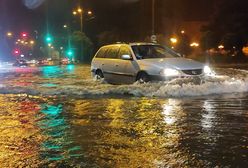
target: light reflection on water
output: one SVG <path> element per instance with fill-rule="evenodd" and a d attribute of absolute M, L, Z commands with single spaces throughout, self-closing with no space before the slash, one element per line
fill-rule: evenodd
<path fill-rule="evenodd" d="M 16 96 L 12 95 L 0 96 L 0 131 L 0 167 L 23 167 L 27 166 L 36 167 L 154 167 L 226 167 L 241 167 L 248 164 L 247 146 L 248 142 L 248 112 L 248 96 L 244 95 L 231 97 L 220 97 L 177 99 L 124 98 L 114 98 L 84 99 L 62 98 L 51 97 L 46 98 L 23 95 Z"/>
<path fill-rule="evenodd" d="M 45 78 L 56 78 L 62 76 L 64 72 L 63 69 L 62 69 L 58 66 L 44 66 L 43 68 L 42 66 L 42 71 L 44 79 Z"/>
<path fill-rule="evenodd" d="M 80 147 L 78 146 L 73 145 L 73 141 L 71 138 L 69 130 L 70 130 L 70 126 L 67 122 L 65 118 L 62 113 L 63 111 L 63 105 L 59 104 L 57 105 L 43 104 L 42 103 L 40 112 L 39 121 L 36 123 L 43 132 L 43 135 L 46 136 L 46 140 L 41 144 L 40 154 L 43 158 L 48 160 L 49 161 L 61 161 L 81 156 L 80 151 Z"/>
<path fill-rule="evenodd" d="M 40 131 L 35 124 L 36 120 L 35 115 L 40 111 L 39 105 L 36 101 L 27 98 L 26 95 L 20 95 L 20 97 L 11 95 L 7 96 L 0 95 L 0 100 L 0 146 L 0 167 L 25 167 L 30 164 L 36 166 L 40 164 L 39 157 L 39 145 L 43 139 Z"/>

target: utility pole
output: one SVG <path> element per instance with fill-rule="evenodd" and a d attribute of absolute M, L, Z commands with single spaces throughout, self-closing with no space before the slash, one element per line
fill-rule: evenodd
<path fill-rule="evenodd" d="M 79 0 L 79 6 L 82 10 L 80 13 L 80 28 L 82 29 L 80 29 L 83 34 L 83 12 L 84 12 L 81 6 L 82 6 L 82 2 L 83 1 Z"/>
<path fill-rule="evenodd" d="M 152 33 L 151 37 L 151 41 L 154 43 L 157 43 L 157 38 L 155 34 L 155 0 L 152 0 L 152 32 L 150 33 Z"/>
<path fill-rule="evenodd" d="M 155 35 L 155 0 L 152 0 L 152 35 Z"/>

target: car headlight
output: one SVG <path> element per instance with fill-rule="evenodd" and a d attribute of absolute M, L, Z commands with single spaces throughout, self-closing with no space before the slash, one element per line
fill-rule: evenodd
<path fill-rule="evenodd" d="M 178 70 L 174 69 L 167 68 L 162 71 L 162 75 L 167 76 L 179 76 L 180 74 L 180 72 Z"/>
<path fill-rule="evenodd" d="M 209 66 L 205 66 L 204 69 L 204 73 L 207 75 L 213 75 L 214 73 Z"/>

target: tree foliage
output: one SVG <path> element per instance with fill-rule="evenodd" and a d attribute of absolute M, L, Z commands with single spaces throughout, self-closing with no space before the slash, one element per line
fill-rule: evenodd
<path fill-rule="evenodd" d="M 74 31 L 76 32 L 73 32 L 71 37 L 73 45 L 76 49 L 77 50 L 76 55 L 76 59 L 80 61 L 81 62 L 86 62 L 91 60 L 93 52 L 93 44 L 91 40 L 83 33 L 79 31 Z"/>
<path fill-rule="evenodd" d="M 218 45 L 218 41 L 217 37 L 214 32 L 209 30 L 210 31 L 207 31 L 203 32 L 201 39 L 201 46 L 203 50 L 207 50 L 213 48 L 214 48 Z"/>
<path fill-rule="evenodd" d="M 216 6 L 216 10 L 214 15 L 210 23 L 206 26 L 202 28 L 203 32 L 204 32 L 202 38 L 203 45 L 203 49 L 208 49 L 215 46 L 216 47 L 216 43 L 223 43 L 227 49 L 235 47 L 239 50 L 240 50 L 247 44 L 248 36 L 248 15 L 247 0 L 231 1 L 233 0 L 220 0 L 220 1 Z"/>
<path fill-rule="evenodd" d="M 101 46 L 114 43 L 119 41 L 120 40 L 120 36 L 117 30 L 111 30 L 109 31 L 105 31 L 99 34 L 98 37 L 98 45 Z"/>

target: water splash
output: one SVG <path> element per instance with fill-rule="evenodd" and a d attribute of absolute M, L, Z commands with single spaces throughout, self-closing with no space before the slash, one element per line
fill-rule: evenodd
<path fill-rule="evenodd" d="M 163 82 L 154 82 L 143 84 L 139 84 L 137 83 L 129 85 L 113 85 L 102 82 L 95 82 L 90 75 L 89 66 L 75 66 L 71 72 L 71 67 L 65 66 L 58 67 L 57 65 L 52 67 L 44 67 L 35 69 L 23 68 L 25 71 L 17 71 L 11 67 L 11 73 L 3 74 L 0 73 L 0 77 L 2 78 L 0 85 L 0 93 L 3 94 L 23 94 L 22 93 L 34 95 L 44 95 L 55 96 L 59 95 L 66 96 L 84 97 L 115 96 L 124 96 L 147 97 L 187 97 L 198 96 L 217 95 L 239 93 L 248 93 L 248 70 L 243 70 L 228 68 L 222 68 L 216 69 L 217 76 L 209 78 L 204 78 L 200 80 L 196 80 L 195 78 L 181 78 Z"/>

